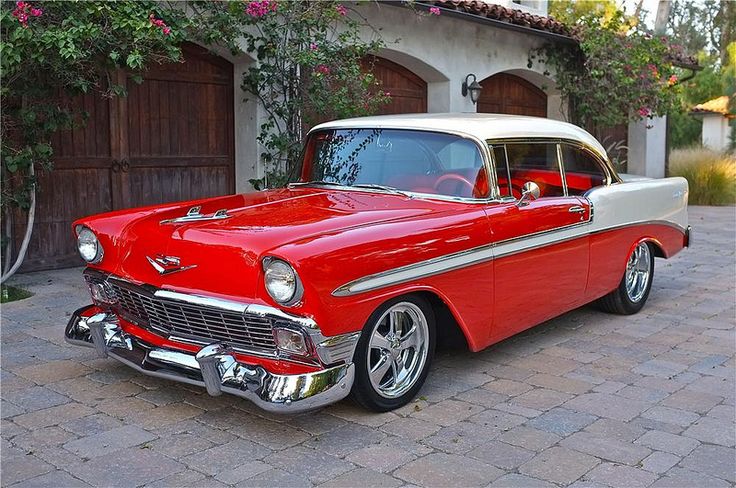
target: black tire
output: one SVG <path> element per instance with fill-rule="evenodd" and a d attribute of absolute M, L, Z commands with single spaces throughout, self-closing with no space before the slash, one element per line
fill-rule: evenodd
<path fill-rule="evenodd" d="M 354 355 L 355 373 L 355 380 L 351 392 L 351 398 L 365 408 L 378 412 L 391 411 L 407 404 L 414 398 L 423 385 L 430 369 L 436 343 L 436 324 L 433 309 L 425 299 L 415 294 L 411 294 L 392 299 L 384 303 L 372 313 L 364 327 Z M 423 314 L 428 329 L 427 354 L 422 368 L 411 387 L 404 393 L 394 398 L 388 398 L 378 393 L 371 381 L 369 375 L 368 357 L 371 352 L 370 344 L 371 336 L 378 321 L 388 310 L 397 305 L 405 302 L 416 306 Z"/>
<path fill-rule="evenodd" d="M 637 313 L 642 309 L 648 298 L 654 277 L 654 250 L 651 244 L 643 243 L 647 246 L 649 253 L 649 277 L 643 294 L 641 298 L 635 301 L 631 299 L 627 290 L 626 282 L 627 276 L 626 271 L 617 288 L 594 302 L 597 307 L 603 311 L 610 313 L 622 315 L 631 315 Z"/>

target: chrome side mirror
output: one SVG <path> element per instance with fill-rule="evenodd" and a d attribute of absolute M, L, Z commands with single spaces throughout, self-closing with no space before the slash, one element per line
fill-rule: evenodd
<path fill-rule="evenodd" d="M 528 205 L 529 201 L 536 200 L 540 195 L 540 188 L 536 183 L 532 182 L 526 182 L 522 188 L 522 193 L 521 197 L 517 203 L 517 207 Z"/>

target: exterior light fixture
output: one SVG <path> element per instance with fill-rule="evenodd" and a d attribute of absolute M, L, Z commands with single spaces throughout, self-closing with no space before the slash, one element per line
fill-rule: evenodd
<path fill-rule="evenodd" d="M 482 87 L 478 82 L 476 76 L 473 74 L 468 74 L 462 84 L 462 95 L 466 96 L 470 93 L 470 98 L 473 104 L 476 104 L 479 98 L 481 93 Z"/>

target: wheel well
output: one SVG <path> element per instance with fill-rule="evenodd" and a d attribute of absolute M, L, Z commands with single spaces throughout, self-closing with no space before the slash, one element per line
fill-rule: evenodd
<path fill-rule="evenodd" d="M 421 296 L 428 301 L 432 308 L 435 315 L 438 336 L 436 344 L 438 348 L 447 349 L 460 349 L 469 350 L 468 344 L 465 336 L 453 314 L 445 302 L 440 297 L 433 293 L 428 291 L 421 291 L 416 294 Z"/>
<path fill-rule="evenodd" d="M 656 257 L 661 258 L 665 258 L 667 257 L 664 252 L 664 251 L 661 246 L 657 241 L 651 239 L 646 241 L 650 245 L 653 250 L 655 258 Z"/>

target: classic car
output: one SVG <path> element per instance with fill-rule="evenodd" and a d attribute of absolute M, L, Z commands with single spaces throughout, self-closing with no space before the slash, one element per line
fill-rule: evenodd
<path fill-rule="evenodd" d="M 76 311 L 65 329 L 66 340 L 95 349 L 145 374 L 206 387 L 208 394 L 233 393 L 275 412 L 299 412 L 330 404 L 350 395 L 369 410 L 386 411 L 405 405 L 418 393 L 429 372 L 436 345 L 459 338 L 474 352 L 591 301 L 607 312 L 633 315 L 645 305 L 652 285 L 655 257 L 669 258 L 689 244 L 686 179 L 626 179 L 618 175 L 601 144 L 577 126 L 548 119 L 489 114 L 425 114 L 369 117 L 324 123 L 310 130 L 294 181 L 284 188 L 113 212 L 81 219 L 73 225 L 93 304 Z"/>

